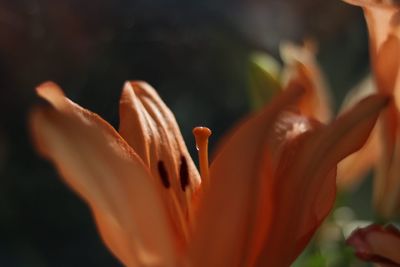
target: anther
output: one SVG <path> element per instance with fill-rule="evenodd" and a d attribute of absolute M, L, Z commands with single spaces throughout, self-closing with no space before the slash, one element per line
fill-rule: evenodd
<path fill-rule="evenodd" d="M 181 163 L 180 164 L 180 171 L 179 169 L 180 179 L 181 188 L 184 192 L 186 189 L 186 188 L 189 184 L 189 178 L 188 167 L 186 159 L 184 156 L 181 156 L 180 159 Z"/>
<path fill-rule="evenodd" d="M 164 187 L 168 189 L 170 186 L 169 178 L 168 173 L 163 161 L 159 160 L 157 165 L 159 174 L 161 179 L 161 181 Z"/>
<path fill-rule="evenodd" d="M 200 170 L 201 177 L 204 184 L 206 187 L 209 183 L 209 173 L 208 152 L 208 139 L 212 133 L 210 129 L 206 127 L 196 127 L 193 129 L 193 133 L 195 137 L 196 143 L 196 147 L 198 151 Z"/>

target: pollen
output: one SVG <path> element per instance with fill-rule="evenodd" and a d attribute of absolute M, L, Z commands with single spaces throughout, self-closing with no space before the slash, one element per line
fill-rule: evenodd
<path fill-rule="evenodd" d="M 202 181 L 206 187 L 209 183 L 209 171 L 208 150 L 208 140 L 212 133 L 210 129 L 206 127 L 196 127 L 193 129 L 193 133 L 195 137 L 196 143 L 196 148 L 198 152 L 200 171 Z"/>
<path fill-rule="evenodd" d="M 168 173 L 163 161 L 160 160 L 157 165 L 160 178 L 162 183 L 164 187 L 168 189 L 170 187 L 170 183 Z"/>
<path fill-rule="evenodd" d="M 189 184 L 189 175 L 187 162 L 185 157 L 183 156 L 181 156 L 180 161 L 181 161 L 179 171 L 181 188 L 184 192 L 186 189 L 186 188 Z"/>

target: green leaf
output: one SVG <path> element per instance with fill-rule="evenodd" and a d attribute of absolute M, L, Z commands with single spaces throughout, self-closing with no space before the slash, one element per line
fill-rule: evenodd
<path fill-rule="evenodd" d="M 249 66 L 249 85 L 248 89 L 250 98 L 250 104 L 253 109 L 258 109 L 271 100 L 273 96 L 277 94 L 281 89 L 280 77 L 281 67 L 280 63 L 278 61 L 268 54 L 263 52 L 257 52 L 250 55 Z"/>

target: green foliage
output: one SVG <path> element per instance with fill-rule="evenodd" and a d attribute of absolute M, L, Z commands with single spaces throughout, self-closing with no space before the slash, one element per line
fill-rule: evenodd
<path fill-rule="evenodd" d="M 249 62 L 249 83 L 248 90 L 250 98 L 250 104 L 253 109 L 258 109 L 266 103 L 276 94 L 281 90 L 280 75 L 281 70 L 281 66 L 278 61 L 271 56 L 266 53 L 258 52 L 251 54 Z"/>

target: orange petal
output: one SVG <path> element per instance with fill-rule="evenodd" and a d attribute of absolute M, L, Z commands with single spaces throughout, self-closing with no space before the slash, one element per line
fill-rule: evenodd
<path fill-rule="evenodd" d="M 374 128 L 369 138 L 365 144 L 361 149 L 350 155 L 340 162 L 338 166 L 337 181 L 338 186 L 340 190 L 351 190 L 357 187 L 372 168 L 376 165 L 379 158 L 380 145 L 378 135 L 378 129 Z"/>
<path fill-rule="evenodd" d="M 280 48 L 281 52 L 281 56 L 285 63 L 285 68 L 283 72 L 284 80 L 295 83 L 301 86 L 305 89 L 305 93 L 301 101 L 299 106 L 301 113 L 325 123 L 331 120 L 332 116 L 332 100 L 327 83 L 326 83 L 315 56 L 315 52 L 312 43 L 308 42 L 303 46 L 297 46 L 291 43 L 283 43 Z"/>
<path fill-rule="evenodd" d="M 394 96 L 394 100 L 384 112 L 381 121 L 381 132 L 380 141 L 382 150 L 377 168 L 377 173 L 374 186 L 374 205 L 380 215 L 387 218 L 393 216 L 400 211 L 400 183 L 397 178 L 397 174 L 399 170 L 400 156 L 398 151 L 400 144 L 400 124 L 399 120 L 400 96 L 400 24 L 399 16 L 400 6 L 396 1 L 385 1 L 381 3 L 377 1 L 365 0 L 353 0 L 349 2 L 363 7 L 369 29 L 372 63 L 373 69 L 375 73 L 378 90 Z"/>
<path fill-rule="evenodd" d="M 312 130 L 301 135 L 292 141 L 287 143 L 282 154 L 279 165 L 274 178 L 274 187 L 271 191 L 271 201 L 275 204 L 272 209 L 272 219 L 268 229 L 263 251 L 258 262 L 257 266 L 289 266 L 304 248 L 317 228 L 332 208 L 335 199 L 336 183 L 336 166 L 339 161 L 362 146 L 370 133 L 380 111 L 387 103 L 387 98 L 380 96 L 372 96 L 363 101 L 330 125 L 325 127 L 316 127 Z M 292 246 L 288 244 L 287 240 L 291 240 Z"/>
<path fill-rule="evenodd" d="M 335 121 L 325 128 L 317 139 L 313 141 L 318 145 L 315 147 L 317 154 L 310 153 L 311 158 L 319 159 L 323 158 L 323 161 L 319 161 L 319 169 L 324 169 L 321 167 L 332 166 L 350 154 L 359 149 L 363 146 L 375 124 L 377 118 L 382 109 L 387 106 L 391 99 L 386 96 L 376 94 L 368 97 L 367 97 L 361 101 L 350 110 L 342 115 Z"/>
<path fill-rule="evenodd" d="M 98 115 L 88 110 L 83 108 L 72 101 L 66 97 L 62 89 L 56 84 L 50 81 L 41 84 L 35 89 L 38 95 L 47 101 L 56 109 L 64 113 L 73 116 L 82 121 L 89 124 L 94 124 L 113 135 L 117 134 L 112 126 L 110 125 Z"/>
<path fill-rule="evenodd" d="M 276 160 L 272 177 L 264 176 L 264 194 L 268 196 L 265 202 L 264 209 L 267 207 L 270 211 L 265 220 L 264 226 L 264 239 L 261 243 L 256 266 L 289 266 L 308 242 L 308 236 L 311 236 L 319 225 L 321 220 L 316 218 L 316 215 L 320 210 L 310 212 L 308 205 L 313 203 L 304 204 L 305 207 L 301 206 L 302 200 L 309 194 L 315 195 L 312 184 L 308 187 L 308 182 L 301 178 L 301 174 L 298 176 L 288 173 L 291 168 L 296 165 L 302 152 L 305 148 L 306 141 L 314 137 L 313 133 L 322 126 L 318 121 L 309 119 L 295 113 L 283 113 L 275 125 L 276 143 L 280 145 L 278 150 L 274 149 L 269 157 Z M 294 221 L 301 223 L 304 219 L 302 216 L 310 220 L 304 225 L 300 225 L 293 226 Z M 290 246 L 283 240 L 292 240 Z M 325 199 L 319 199 L 323 207 Z M 306 214 L 298 215 L 299 209 Z M 292 219 L 296 216 L 296 220 Z"/>
<path fill-rule="evenodd" d="M 250 118 L 236 128 L 221 148 L 210 168 L 210 186 L 205 193 L 193 239 L 189 253 L 192 266 L 228 266 L 246 266 L 253 249 L 251 243 L 257 233 L 253 231 L 259 217 L 256 212 L 261 204 L 260 186 L 262 178 L 271 176 L 271 161 L 267 159 L 263 161 L 269 136 L 273 130 L 273 125 L 281 111 L 286 109 L 297 101 L 302 93 L 302 88 L 293 87 L 274 100 L 258 114 Z"/>
<path fill-rule="evenodd" d="M 381 90 L 389 93 L 393 95 L 395 101 L 392 101 L 387 109 L 383 112 L 380 125 L 379 139 L 381 148 L 377 169 L 374 181 L 374 205 L 377 212 L 382 216 L 386 218 L 390 218 L 400 213 L 400 180 L 397 178 L 400 171 L 400 121 L 399 107 L 400 95 L 400 85 L 397 81 L 398 77 L 393 77 L 388 73 L 382 73 L 386 70 L 382 67 L 377 69 L 377 81 L 381 82 L 378 86 Z M 397 72 L 400 70 L 400 64 L 391 67 Z M 385 66 L 385 62 L 383 62 L 378 66 Z M 388 55 L 388 57 L 398 57 L 395 55 Z M 400 40 L 396 39 L 397 44 Z M 379 69 L 382 69 L 380 74 Z"/>
<path fill-rule="evenodd" d="M 374 192 L 373 200 L 375 209 L 379 215 L 387 219 L 392 218 L 400 214 L 400 181 L 399 177 L 400 169 L 400 129 L 398 129 L 395 138 L 395 142 L 392 147 L 385 147 L 379 159 L 379 163 L 376 169 L 376 174 L 374 178 Z M 387 140 L 387 135 L 382 135 L 380 140 L 382 143 Z"/>
<path fill-rule="evenodd" d="M 30 119 L 31 129 L 36 146 L 42 155 L 50 159 L 55 165 L 67 184 L 79 194 L 88 204 L 92 210 L 103 239 L 112 252 L 125 264 L 129 266 L 176 266 L 174 246 L 166 214 L 158 192 L 149 172 L 140 159 L 123 139 L 108 125 L 104 125 L 99 121 L 95 122 L 90 119 L 83 120 L 78 116 L 73 116 L 51 109 L 39 109 L 32 112 Z"/>
<path fill-rule="evenodd" d="M 373 57 L 375 57 L 377 52 L 380 50 L 381 46 L 386 40 L 393 31 L 398 21 L 394 17 L 399 9 L 399 7 L 396 1 L 361 0 L 360 0 L 345 0 L 343 1 L 363 8 L 367 23 L 370 37 L 370 44 Z"/>
<path fill-rule="evenodd" d="M 396 91 L 400 90 L 396 88 L 400 85 L 398 85 L 398 78 L 400 63 L 400 41 L 398 37 L 390 33 L 382 44 L 377 52 L 376 58 L 373 59 L 373 68 L 375 73 L 375 77 L 379 91 L 386 93 L 394 93 L 396 96 Z"/>
<path fill-rule="evenodd" d="M 379 91 L 393 96 L 394 100 L 389 107 L 383 114 L 382 119 L 383 135 L 382 144 L 384 151 L 383 153 L 388 157 L 394 153 L 393 149 L 398 141 L 397 136 L 397 132 L 400 131 L 398 119 L 399 119 L 398 111 L 400 107 L 400 84 L 398 80 L 399 78 L 400 64 L 400 39 L 393 35 L 389 35 L 385 42 L 381 46 L 380 50 L 378 51 L 376 59 L 373 64 L 377 86 Z"/>
<path fill-rule="evenodd" d="M 184 240 L 181 242 L 187 242 L 188 236 L 186 224 L 192 214 L 192 199 L 199 187 L 200 183 L 200 177 L 196 168 L 189 154 L 174 116 L 155 91 L 150 85 L 144 82 L 137 81 L 126 83 L 123 90 L 120 103 L 120 127 L 119 131 L 121 134 L 139 155 L 150 169 L 154 177 L 160 177 L 157 180 L 163 192 L 165 202 L 170 213 L 171 222 L 175 224 L 175 228 L 178 235 Z"/>
<path fill-rule="evenodd" d="M 400 231 L 392 225 L 388 225 L 384 227 L 379 225 L 372 225 L 355 230 L 347 240 L 347 244 L 352 246 L 356 251 L 356 255 L 363 260 L 378 263 L 382 266 L 400 266 Z"/>
<path fill-rule="evenodd" d="M 378 90 L 385 93 L 393 93 L 395 97 L 395 102 L 398 109 L 400 106 L 400 85 L 399 81 L 400 61 L 400 20 L 397 18 L 400 10 L 400 5 L 395 1 L 353 0 L 345 0 L 345 2 L 360 6 L 363 8 L 367 23 L 369 32 L 370 44 L 371 50 L 372 66 L 375 74 Z"/>
<path fill-rule="evenodd" d="M 368 27 L 370 42 L 372 66 L 377 84 L 378 90 L 384 93 L 393 93 L 395 97 L 395 102 L 398 108 L 400 107 L 400 88 L 396 88 L 400 86 L 399 80 L 400 60 L 400 21 L 398 18 L 400 8 L 399 4 L 394 1 L 354 0 L 345 0 L 345 2 L 360 6 L 363 8 Z"/>
<path fill-rule="evenodd" d="M 337 182 L 339 189 L 346 190 L 351 190 L 355 188 L 367 174 L 376 164 L 379 158 L 381 151 L 379 131 L 378 127 L 375 127 L 365 145 L 361 149 L 350 155 L 340 162 L 338 166 Z M 363 81 L 349 92 L 346 97 L 340 110 L 340 113 L 346 112 L 362 99 L 372 94 L 376 93 L 376 86 L 371 76 L 369 74 Z"/>

